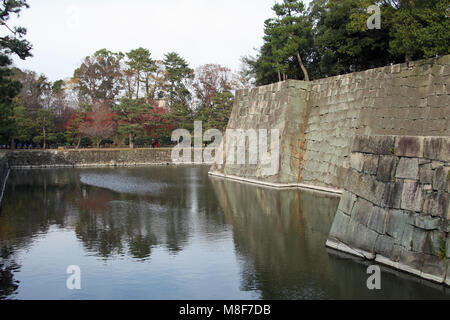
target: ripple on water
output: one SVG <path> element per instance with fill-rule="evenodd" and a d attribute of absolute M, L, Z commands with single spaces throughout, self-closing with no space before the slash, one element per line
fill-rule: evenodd
<path fill-rule="evenodd" d="M 164 183 L 152 181 L 144 178 L 127 176 L 111 173 L 102 173 L 84 172 L 80 174 L 80 181 L 85 184 L 93 186 L 108 189 L 120 193 L 141 194 L 139 195 L 148 194 L 160 194 L 166 186 Z"/>

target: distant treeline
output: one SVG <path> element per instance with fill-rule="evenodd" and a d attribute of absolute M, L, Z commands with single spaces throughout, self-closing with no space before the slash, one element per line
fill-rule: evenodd
<path fill-rule="evenodd" d="M 43 75 L 39 75 L 32 71 L 24 71 L 14 68 L 10 78 L 22 83 L 20 93 L 12 99 L 11 130 L 8 139 L 4 139 L 20 147 L 32 145 L 36 147 L 61 146 L 85 147 L 90 146 L 149 146 L 156 140 L 163 145 L 171 144 L 171 131 L 180 128 L 192 129 L 195 120 L 203 120 L 206 127 L 223 130 L 227 124 L 234 100 L 233 90 L 245 85 L 239 76 L 227 68 L 214 64 L 208 64 L 193 70 L 181 56 L 174 52 L 166 54 L 163 60 L 153 60 L 148 49 L 139 48 L 125 54 L 113 52 L 103 49 L 84 59 L 80 67 L 75 70 L 73 78 L 51 82 Z"/>

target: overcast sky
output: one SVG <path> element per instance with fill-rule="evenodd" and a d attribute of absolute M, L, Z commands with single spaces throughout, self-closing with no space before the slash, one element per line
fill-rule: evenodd
<path fill-rule="evenodd" d="M 239 69 L 241 56 L 256 53 L 253 49 L 261 46 L 263 33 L 264 20 L 273 16 L 271 9 L 276 0 L 97 0 L 28 0 L 30 8 L 22 11 L 20 18 L 9 23 L 26 27 L 28 31 L 27 38 L 33 45 L 33 57 L 23 61 L 15 59 L 16 66 L 46 74 L 52 81 L 71 77 L 83 58 L 102 48 L 125 52 L 142 46 L 150 50 L 154 59 L 162 59 L 165 52 L 175 51 L 184 57 L 194 68 L 207 63 L 217 63 L 235 70 Z"/>

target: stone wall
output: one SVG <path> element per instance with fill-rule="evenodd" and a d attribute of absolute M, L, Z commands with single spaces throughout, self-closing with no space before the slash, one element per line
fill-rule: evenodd
<path fill-rule="evenodd" d="M 8 162 L 7 158 L 5 154 L 0 154 L 0 210 L 3 198 L 4 191 L 8 177 L 9 173 L 9 169 Z"/>
<path fill-rule="evenodd" d="M 315 187 L 342 190 L 350 163 L 351 141 L 355 135 L 406 135 L 429 136 L 450 136 L 450 105 L 448 84 L 450 79 L 450 54 L 441 58 L 418 61 L 317 80 L 308 83 L 293 80 L 243 91 L 238 91 L 229 126 L 230 129 L 263 128 L 278 128 L 282 131 L 281 138 L 281 165 L 278 173 L 269 177 L 260 175 L 253 165 L 240 166 L 226 165 L 212 167 L 211 174 L 234 177 L 267 183 L 292 186 Z"/>
<path fill-rule="evenodd" d="M 97 166 L 131 166 L 155 164 L 171 164 L 171 149 L 161 148 L 163 149 L 104 149 L 106 150 L 92 149 L 72 150 L 58 151 L 54 150 L 50 151 L 17 151 L 8 153 L 9 163 L 12 169 L 42 168 L 49 167 L 74 167 Z"/>
<path fill-rule="evenodd" d="M 306 104 L 308 84 L 301 81 L 286 81 L 256 88 L 237 91 L 235 104 L 232 111 L 227 129 L 259 130 L 264 129 L 278 129 L 281 137 L 279 171 L 274 175 L 265 176 L 261 174 L 261 165 L 242 165 L 225 163 L 224 165 L 215 165 L 211 171 L 216 174 L 260 180 L 271 183 L 284 184 L 298 181 L 301 153 L 301 138 L 299 133 L 304 132 L 304 119 L 306 115 Z M 271 135 L 269 130 L 268 140 L 270 143 Z"/>
<path fill-rule="evenodd" d="M 333 248 L 353 254 L 412 273 L 427 279 L 450 285 L 450 205 L 450 137 L 384 136 L 357 136 L 354 140 L 350 161 L 350 168 L 344 190 L 327 245 Z"/>
<path fill-rule="evenodd" d="M 450 55 L 436 59 L 425 60 L 380 68 L 318 80 L 311 83 L 311 92 L 308 104 L 309 112 L 305 136 L 304 159 L 301 181 L 305 183 L 343 188 L 349 165 L 349 157 L 352 138 L 356 135 L 403 135 L 426 136 L 450 136 L 450 101 L 449 97 L 450 65 Z"/>

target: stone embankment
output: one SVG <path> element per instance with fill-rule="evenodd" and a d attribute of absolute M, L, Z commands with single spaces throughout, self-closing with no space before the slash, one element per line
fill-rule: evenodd
<path fill-rule="evenodd" d="M 41 168 L 64 167 L 117 166 L 162 165 L 172 164 L 171 155 L 171 149 L 162 149 L 92 149 L 68 150 L 28 151 L 17 151 L 8 153 L 8 157 L 9 163 L 12 169 L 26 169 Z"/>
<path fill-rule="evenodd" d="M 6 154 L 0 154 L 0 209 L 3 198 L 4 191 L 9 174 L 9 170 L 8 161 Z"/>
<path fill-rule="evenodd" d="M 279 169 L 274 175 L 263 175 L 259 166 L 250 164 L 240 165 L 226 163 L 212 167 L 211 174 L 252 182 L 282 187 L 294 186 L 342 190 L 350 164 L 350 151 L 353 138 L 357 135 L 450 136 L 450 54 L 442 57 L 389 66 L 307 82 L 291 80 L 251 89 L 238 91 L 228 127 L 228 129 L 279 129 L 281 137 Z"/>
<path fill-rule="evenodd" d="M 384 136 L 357 136 L 354 140 L 350 162 L 351 164 L 338 210 L 330 234 L 327 246 L 390 266 L 436 282 L 450 284 L 450 205 L 450 137 Z"/>

